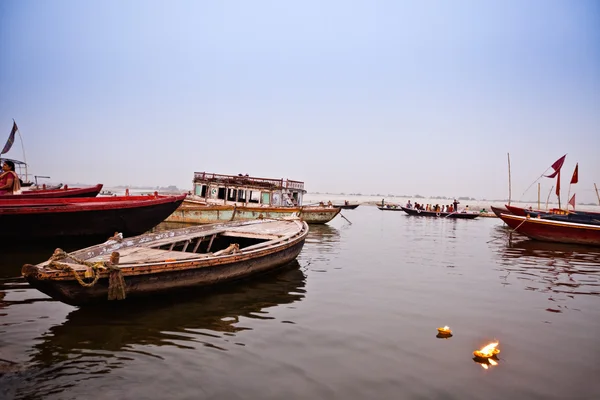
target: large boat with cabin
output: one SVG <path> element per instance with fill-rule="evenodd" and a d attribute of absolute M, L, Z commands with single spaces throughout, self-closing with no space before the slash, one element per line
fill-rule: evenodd
<path fill-rule="evenodd" d="M 340 208 L 325 204 L 311 205 L 303 205 L 303 198 L 305 193 L 304 182 L 286 179 L 276 179 L 256 177 L 241 174 L 235 175 L 230 175 L 202 172 L 194 172 L 193 192 L 166 221 L 173 222 L 204 224 L 228 221 L 247 220 L 267 218 L 280 218 L 289 217 L 294 215 L 311 224 L 321 224 L 329 222 L 340 212 Z"/>

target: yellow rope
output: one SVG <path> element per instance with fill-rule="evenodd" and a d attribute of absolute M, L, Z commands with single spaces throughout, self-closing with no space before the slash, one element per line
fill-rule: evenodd
<path fill-rule="evenodd" d="M 111 261 L 89 262 L 75 257 L 66 253 L 63 249 L 57 248 L 49 259 L 49 266 L 53 267 L 59 270 L 70 270 L 79 284 L 84 287 L 93 287 L 99 280 L 101 273 L 101 269 L 108 269 L 110 272 L 109 279 L 108 300 L 120 300 L 125 298 L 125 283 L 120 268 L 115 267 Z M 72 259 L 76 264 L 84 265 L 91 269 L 93 274 L 94 279 L 89 283 L 84 281 L 75 269 L 68 265 L 58 261 L 66 259 Z M 116 253 L 118 260 L 118 253 Z"/>

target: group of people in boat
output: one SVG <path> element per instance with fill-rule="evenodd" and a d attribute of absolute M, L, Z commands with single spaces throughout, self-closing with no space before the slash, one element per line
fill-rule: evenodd
<path fill-rule="evenodd" d="M 9 160 L 5 160 L 2 165 L 2 173 L 0 173 L 0 195 L 8 195 L 17 194 L 21 192 L 21 182 L 15 170 L 15 164 Z"/>
<path fill-rule="evenodd" d="M 458 212 L 458 204 L 461 204 L 455 198 L 452 204 L 444 205 L 434 204 L 436 205 L 428 204 L 420 204 L 415 201 L 414 206 L 409 199 L 405 207 L 409 209 L 413 209 L 417 210 L 440 213 L 438 212 L 449 213 Z M 468 204 L 461 212 L 469 212 Z"/>

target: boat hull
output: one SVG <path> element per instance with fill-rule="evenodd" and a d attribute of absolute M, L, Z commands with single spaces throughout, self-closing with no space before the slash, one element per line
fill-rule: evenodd
<path fill-rule="evenodd" d="M 352 210 L 357 208 L 360 204 L 351 204 L 353 205 L 347 204 L 349 205 L 335 205 L 333 206 L 342 209 Z"/>
<path fill-rule="evenodd" d="M 556 221 L 539 218 L 529 218 L 515 215 L 501 214 L 500 217 L 508 226 L 517 232 L 532 239 L 543 241 L 565 243 L 600 246 L 600 226 L 560 221 Z"/>
<path fill-rule="evenodd" d="M 309 224 L 324 224 L 330 221 L 340 212 L 340 208 L 330 207 L 255 207 L 220 205 L 207 205 L 184 202 L 183 205 L 173 212 L 167 219 L 168 222 L 172 222 L 198 224 L 207 224 L 231 221 L 241 221 L 259 219 L 280 219 L 297 215 Z"/>
<path fill-rule="evenodd" d="M 52 190 L 52 189 L 27 190 L 17 195 L 0 196 L 0 203 L 4 200 L 12 198 L 26 199 L 31 198 L 84 198 L 95 197 L 101 192 L 103 185 L 99 184 L 91 187 L 77 188 L 64 188 Z"/>
<path fill-rule="evenodd" d="M 169 263 L 169 267 L 158 273 L 151 273 L 149 268 L 140 267 L 136 273 L 128 274 L 123 274 L 127 299 L 133 299 L 177 291 L 221 284 L 248 278 L 252 276 L 273 271 L 286 265 L 295 259 L 302 249 L 306 238 L 306 234 L 275 251 L 268 250 L 235 256 L 235 261 L 224 262 L 224 260 L 198 260 Z M 65 280 L 40 279 L 38 271 L 33 265 L 24 265 L 22 274 L 31 286 L 55 299 L 74 306 L 80 306 L 107 302 L 109 287 L 109 277 L 105 274 L 92 287 L 83 287 L 74 278 Z"/>
<path fill-rule="evenodd" d="M 95 204 L 84 200 L 97 200 L 95 199 L 74 199 L 74 203 L 70 203 L 65 199 L 51 199 L 45 203 L 42 199 L 18 205 L 8 206 L 0 206 L 0 224 L 3 228 L 0 232 L 0 238 L 27 239 L 41 239 L 57 237 L 77 237 L 86 236 L 108 238 L 118 231 L 126 236 L 138 235 L 149 230 L 165 220 L 182 202 L 185 196 L 169 196 L 164 198 L 154 199 L 147 197 L 139 201 L 134 200 L 121 202 L 111 201 L 117 197 L 112 197 L 110 202 L 99 201 Z M 57 203 L 57 200 L 65 200 L 65 203 Z"/>

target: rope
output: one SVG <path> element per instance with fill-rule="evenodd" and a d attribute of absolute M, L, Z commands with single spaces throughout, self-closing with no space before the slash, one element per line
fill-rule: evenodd
<path fill-rule="evenodd" d="M 513 229 L 509 232 L 509 236 L 510 235 L 516 231 L 520 228 L 520 226 L 526 222 L 529 218 L 525 218 L 515 229 Z M 486 243 L 490 243 L 495 241 L 501 239 L 501 237 L 494 239 L 486 242 Z"/>
<path fill-rule="evenodd" d="M 71 271 L 78 283 L 83 287 L 92 287 L 99 281 L 101 274 L 101 270 L 109 270 L 108 300 L 120 300 L 125 299 L 125 284 L 122 272 L 119 268 L 114 265 L 118 264 L 119 256 L 119 252 L 114 252 L 111 256 L 110 261 L 90 262 L 80 259 L 66 253 L 63 249 L 57 248 L 49 259 L 49 266 L 59 270 Z M 75 263 L 86 266 L 92 270 L 93 278 L 92 282 L 85 282 L 77 271 L 67 264 L 59 262 L 68 259 L 73 260 Z"/>

